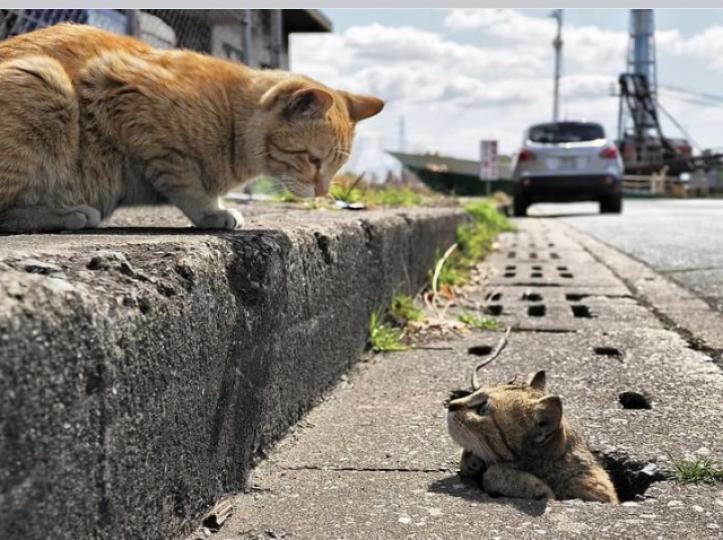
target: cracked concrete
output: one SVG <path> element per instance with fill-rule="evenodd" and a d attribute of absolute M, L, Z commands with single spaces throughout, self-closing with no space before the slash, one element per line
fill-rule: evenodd
<path fill-rule="evenodd" d="M 482 269 L 493 273 L 492 286 L 467 300 L 475 307 L 503 304 L 501 319 L 520 324 L 502 355 L 481 372 L 483 380 L 500 381 L 545 368 L 551 388 L 562 396 L 566 414 L 595 450 L 657 467 L 668 479 L 654 482 L 642 497 L 616 505 L 562 501 L 540 502 L 487 497 L 478 487 L 461 481 L 456 472 L 460 451 L 447 435 L 443 402 L 451 389 L 468 386 L 470 373 L 478 358 L 468 351 L 475 346 L 495 347 L 499 332 L 472 332 L 465 337 L 437 344 L 450 350 L 417 350 L 377 355 L 360 366 L 296 427 L 252 473 L 250 491 L 232 498 L 236 511 L 213 537 L 220 539 L 270 538 L 535 538 L 543 536 L 554 538 L 720 538 L 723 534 L 723 485 L 682 485 L 670 477 L 673 459 L 694 456 L 722 457 L 723 435 L 719 425 L 723 416 L 723 373 L 704 351 L 693 350 L 680 334 L 667 328 L 634 289 L 598 260 L 598 253 L 582 238 L 552 220 L 523 220 L 518 234 L 502 236 L 499 252 L 489 258 Z M 651 409 L 625 409 L 620 402 L 620 394 L 633 391 L 648 396 Z M 532 264 L 542 266 L 543 277 L 501 278 L 510 263 L 532 273 Z M 596 316 L 582 321 L 560 306 L 588 304 Z M 543 317 L 528 316 L 525 295 L 551 308 Z M 554 247 L 555 259 L 546 252 L 529 261 L 530 248 Z M 559 264 L 573 269 L 573 278 L 557 276 Z"/>

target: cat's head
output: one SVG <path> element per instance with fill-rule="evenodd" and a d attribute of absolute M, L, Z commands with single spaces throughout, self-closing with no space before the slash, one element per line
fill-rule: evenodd
<path fill-rule="evenodd" d="M 291 76 L 276 83 L 262 96 L 260 104 L 264 119 L 264 138 L 258 151 L 261 162 L 262 172 L 280 180 L 288 190 L 298 196 L 309 197 L 325 195 L 329 191 L 330 182 L 349 156 L 355 126 L 357 122 L 375 115 L 381 111 L 384 105 L 383 101 L 375 97 L 355 94 L 331 89 L 309 78 L 298 76 Z"/>
<path fill-rule="evenodd" d="M 564 445 L 565 431 L 560 397 L 546 393 L 546 377 L 544 371 L 537 371 L 523 384 L 508 383 L 482 387 L 473 392 L 456 391 L 447 403 L 447 420 L 449 433 L 455 442 L 487 463 L 506 462 L 515 462 L 521 459 L 550 455 L 557 452 Z"/>

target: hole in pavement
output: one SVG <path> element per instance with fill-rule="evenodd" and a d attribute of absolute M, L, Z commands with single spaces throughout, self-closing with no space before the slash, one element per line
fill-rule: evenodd
<path fill-rule="evenodd" d="M 565 296 L 566 300 L 572 302 L 578 302 L 589 296 L 581 293 L 567 293 Z"/>
<path fill-rule="evenodd" d="M 568 272 L 561 272 L 560 275 L 560 277 L 565 278 L 572 278 L 574 277 L 572 273 Z"/>
<path fill-rule="evenodd" d="M 542 270 L 542 266 L 540 265 L 532 265 L 532 270 L 536 271 L 540 271 Z"/>
<path fill-rule="evenodd" d="M 592 451 L 596 458 L 610 476 L 621 502 L 642 500 L 645 493 L 653 482 L 664 480 L 666 476 L 655 463 L 635 460 L 623 452 L 614 450 L 612 451 Z"/>
<path fill-rule="evenodd" d="M 550 254 L 550 258 L 553 259 L 559 259 L 560 257 L 557 253 L 553 252 L 551 253 Z"/>
<path fill-rule="evenodd" d="M 624 409 L 651 409 L 652 407 L 648 396 L 644 393 L 633 391 L 624 391 L 619 394 L 618 398 L 620 403 Z"/>
<path fill-rule="evenodd" d="M 529 256 L 530 256 L 530 259 L 537 259 L 538 257 L 537 253 L 535 252 L 531 252 Z"/>
<path fill-rule="evenodd" d="M 602 347 L 594 347 L 594 353 L 598 355 L 605 356 L 617 359 L 622 361 L 623 355 L 622 351 L 614 347 L 608 347 L 604 346 Z"/>
<path fill-rule="evenodd" d="M 485 314 L 496 316 L 501 314 L 503 310 L 503 306 L 498 304 L 493 304 L 485 306 L 483 310 Z"/>
<path fill-rule="evenodd" d="M 479 345 L 473 346 L 468 348 L 468 354 L 480 356 L 485 356 L 489 355 L 492 351 L 492 347 L 487 345 Z"/>
<path fill-rule="evenodd" d="M 513 251 L 509 251 L 511 252 L 508 252 L 508 258 L 515 258 L 516 254 L 517 253 Z"/>
<path fill-rule="evenodd" d="M 558 265 L 557 270 L 562 271 L 567 271 L 568 269 L 568 267 L 566 266 L 559 266 Z"/>
<path fill-rule="evenodd" d="M 502 295 L 502 293 L 501 292 L 497 292 L 493 294 L 492 295 L 490 298 L 492 301 L 498 301 L 501 299 Z"/>
<path fill-rule="evenodd" d="M 543 300 L 543 296 L 537 293 L 526 293 L 528 292 L 522 294 L 522 300 L 533 302 L 538 302 Z"/>
<path fill-rule="evenodd" d="M 548 247 L 554 247 L 555 245 L 554 243 L 550 242 L 548 243 Z"/>
<path fill-rule="evenodd" d="M 516 266 L 514 265 L 507 265 L 506 267 L 505 265 L 505 270 L 515 270 L 516 268 Z"/>
<path fill-rule="evenodd" d="M 572 305 L 571 307 L 574 317 L 579 318 L 592 318 L 592 314 L 590 308 L 586 305 L 580 304 L 578 305 Z"/>
<path fill-rule="evenodd" d="M 543 317 L 546 313 L 546 309 L 545 305 L 539 304 L 541 305 L 536 305 L 528 306 L 527 312 L 529 317 Z"/>
<path fill-rule="evenodd" d="M 516 273 L 514 272 L 505 272 L 504 275 L 505 278 L 514 278 L 516 275 Z"/>
<path fill-rule="evenodd" d="M 543 273 L 541 272 L 532 272 L 531 274 L 531 278 L 541 278 L 543 277 Z"/>

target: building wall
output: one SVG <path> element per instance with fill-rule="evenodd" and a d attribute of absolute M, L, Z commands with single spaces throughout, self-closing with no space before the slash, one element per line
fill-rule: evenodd
<path fill-rule="evenodd" d="M 67 10 L 20 10 L 0 9 L 0 39 L 67 21 L 93 25 L 120 33 L 136 35 L 153 46 L 164 48 L 182 47 L 249 64 L 253 67 L 288 69 L 288 34 L 283 28 L 281 10 L 88 10 L 83 9 Z M 249 35 L 243 36 L 246 27 Z"/>

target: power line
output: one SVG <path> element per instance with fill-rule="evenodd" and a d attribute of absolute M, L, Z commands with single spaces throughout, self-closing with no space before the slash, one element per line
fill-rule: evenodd
<path fill-rule="evenodd" d="M 670 85 L 660 87 L 669 93 L 684 94 L 681 96 L 674 96 L 680 99 L 704 105 L 712 105 L 711 101 L 717 104 L 723 103 L 723 96 L 685 89 L 681 87 Z"/>
<path fill-rule="evenodd" d="M 666 116 L 679 130 L 685 137 L 695 148 L 699 150 L 701 149 L 700 145 L 696 142 L 675 118 L 658 102 L 657 105 L 659 110 L 661 110 Z"/>

